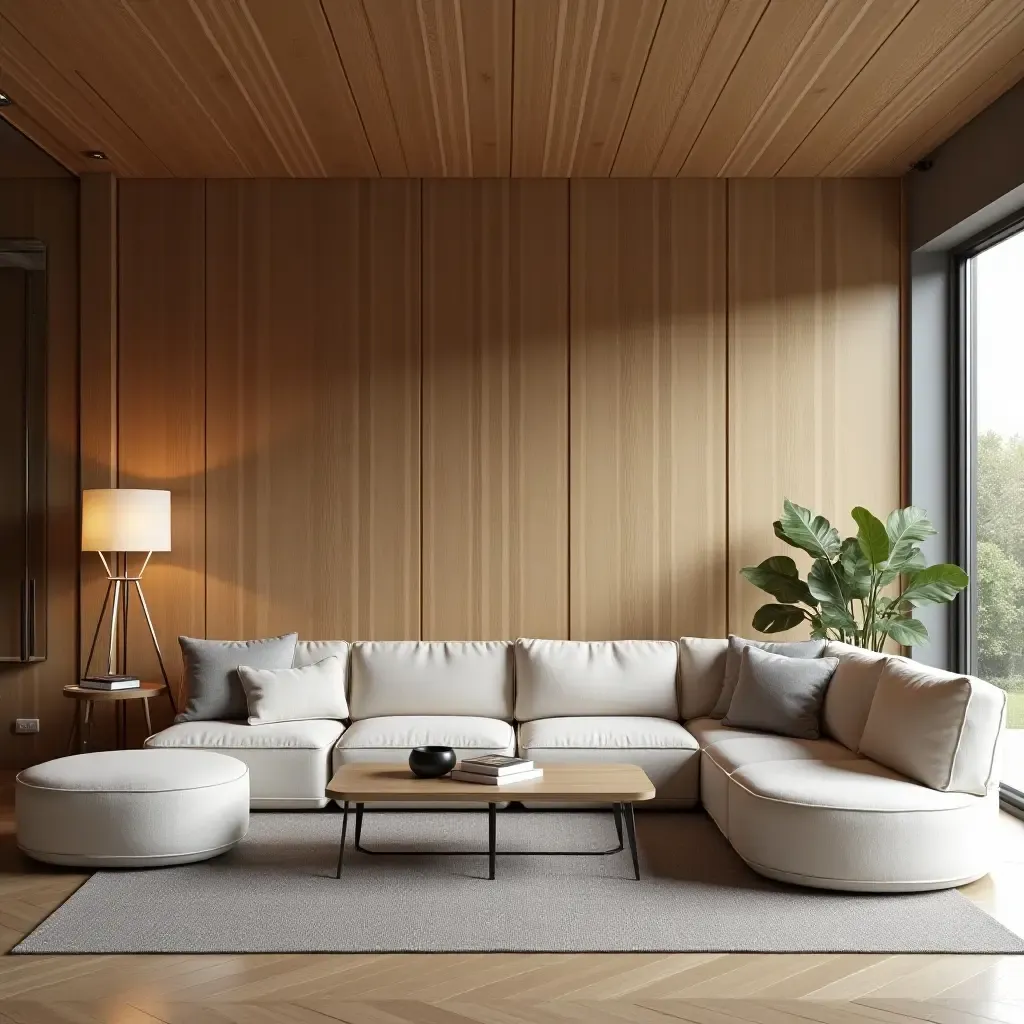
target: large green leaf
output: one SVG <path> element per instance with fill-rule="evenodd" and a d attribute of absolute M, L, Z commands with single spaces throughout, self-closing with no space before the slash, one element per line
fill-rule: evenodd
<path fill-rule="evenodd" d="M 832 560 L 838 556 L 841 544 L 838 532 L 824 517 L 813 515 L 810 510 L 785 499 L 782 517 L 774 525 L 776 535 L 788 543 L 807 552 L 816 558 L 823 557 Z"/>
<path fill-rule="evenodd" d="M 858 506 L 853 509 L 851 513 L 852 517 L 858 526 L 858 533 L 857 540 L 868 562 L 873 566 L 879 566 L 888 559 L 890 551 L 890 542 L 885 525 L 866 508 Z"/>
<path fill-rule="evenodd" d="M 839 560 L 835 567 L 840 578 L 840 584 L 849 598 L 866 599 L 871 594 L 872 572 L 871 566 L 863 552 L 857 539 L 851 537 L 843 541 Z"/>
<path fill-rule="evenodd" d="M 919 620 L 912 618 L 896 618 L 877 625 L 876 632 L 886 635 L 899 644 L 906 646 L 912 646 L 925 643 L 928 639 L 928 632 L 926 628 Z"/>
<path fill-rule="evenodd" d="M 826 558 L 818 558 L 814 562 L 808 575 L 807 586 L 810 593 L 818 602 L 833 604 L 839 606 L 845 606 L 848 599 L 841 585 L 836 572 L 831 562 Z"/>
<path fill-rule="evenodd" d="M 898 560 L 891 556 L 887 561 L 885 567 L 879 572 L 879 584 L 883 587 L 887 586 L 901 575 L 913 575 L 926 566 L 926 561 L 920 550 L 910 549 L 905 558 Z"/>
<path fill-rule="evenodd" d="M 802 602 L 812 605 L 816 604 L 806 583 L 800 579 L 796 565 L 792 558 L 782 555 L 769 557 L 756 566 L 741 568 L 741 575 L 754 585 L 770 594 L 781 602 Z"/>
<path fill-rule="evenodd" d="M 847 632 L 856 631 L 858 626 L 856 621 L 846 607 L 832 604 L 822 604 L 819 611 L 819 617 L 822 624 L 829 628 L 839 629 Z"/>
<path fill-rule="evenodd" d="M 969 579 L 966 573 L 958 566 L 946 563 L 940 563 L 920 570 L 911 577 L 909 583 L 896 600 L 895 604 L 913 606 L 925 604 L 942 604 L 953 600 L 957 594 L 967 586 Z"/>
<path fill-rule="evenodd" d="M 780 604 L 767 604 L 758 609 L 753 618 L 752 622 L 753 628 L 761 632 L 768 633 L 781 632 L 792 628 L 804 621 L 806 614 L 803 610 L 794 605 Z"/>
<path fill-rule="evenodd" d="M 920 543 L 928 537 L 934 535 L 936 531 L 930 522 L 924 509 L 912 506 L 892 511 L 887 519 L 886 528 L 890 544 L 889 562 L 891 566 L 906 562 L 914 556 Z"/>

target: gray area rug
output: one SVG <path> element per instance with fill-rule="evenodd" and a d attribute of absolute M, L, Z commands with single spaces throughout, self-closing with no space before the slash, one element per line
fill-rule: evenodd
<path fill-rule="evenodd" d="M 628 852 L 608 856 L 498 857 L 496 881 L 487 881 L 487 856 L 371 856 L 352 851 L 351 818 L 343 879 L 333 878 L 342 816 L 334 810 L 308 813 L 254 812 L 248 837 L 230 853 L 205 863 L 144 871 L 101 871 L 93 876 L 15 949 L 15 953 L 454 952 L 859 952 L 1024 953 L 1024 942 L 956 891 L 903 895 L 838 894 L 786 886 L 759 877 L 744 865 L 703 812 L 637 814 L 643 881 L 634 881 Z M 473 812 L 366 812 L 362 844 L 372 849 L 486 850 L 487 815 Z M 507 811 L 498 815 L 498 849 L 603 850 L 617 845 L 611 813 Z"/>

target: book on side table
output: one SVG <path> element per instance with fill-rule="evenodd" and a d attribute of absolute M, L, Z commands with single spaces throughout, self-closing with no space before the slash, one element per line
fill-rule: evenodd
<path fill-rule="evenodd" d="M 140 679 L 136 676 L 113 674 L 85 676 L 80 683 L 81 688 L 110 691 L 136 688 L 140 688 Z"/>
<path fill-rule="evenodd" d="M 532 760 L 497 754 L 489 754 L 461 760 L 451 774 L 453 780 L 484 785 L 498 786 L 504 783 L 525 781 L 543 777 L 543 770 L 535 767 Z"/>

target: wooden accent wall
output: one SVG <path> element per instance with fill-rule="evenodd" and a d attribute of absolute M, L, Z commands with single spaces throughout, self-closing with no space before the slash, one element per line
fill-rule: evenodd
<path fill-rule="evenodd" d="M 738 577 L 738 569 L 777 552 L 793 553 L 774 537 L 771 526 L 786 496 L 827 516 L 845 535 L 856 531 L 848 512 L 856 505 L 866 506 L 883 519 L 900 501 L 900 203 L 898 183 L 888 180 L 732 180 L 729 182 L 729 533 L 729 630 L 748 632 L 752 614 L 767 598 Z"/>
<path fill-rule="evenodd" d="M 711 181 L 583 181 L 573 184 L 571 247 L 571 479 L 570 498 L 571 576 L 571 635 L 582 639 L 723 634 L 725 613 L 726 393 L 725 382 L 725 182 Z"/>
<path fill-rule="evenodd" d="M 203 181 L 164 181 L 144 183 L 122 182 L 119 188 L 119 383 L 118 486 L 168 488 L 172 490 L 172 552 L 154 556 L 144 576 L 144 588 L 169 671 L 177 672 L 180 662 L 176 636 L 206 634 L 207 549 L 205 528 L 207 471 L 205 422 L 208 385 L 205 362 L 205 190 Z M 158 666 L 146 626 L 135 605 L 130 608 L 129 665 L 147 679 L 159 679 Z"/>
<path fill-rule="evenodd" d="M 429 181 L 424 185 L 423 399 L 423 638 L 449 639 L 568 635 L 567 411 L 568 241 L 568 183 L 533 180 Z"/>
<path fill-rule="evenodd" d="M 353 181 L 326 182 L 210 182 L 207 187 L 207 470 L 207 630 L 211 636 L 265 636 L 298 629 L 305 638 L 379 638 L 417 636 L 420 628 L 420 183 Z"/>
<path fill-rule="evenodd" d="M 120 478 L 174 491 L 174 553 L 153 558 L 149 595 L 168 649 L 179 632 L 249 638 L 293 629 L 313 638 L 619 637 L 746 632 L 759 596 L 736 573 L 776 549 L 770 526 L 785 495 L 842 520 L 856 502 L 885 513 L 899 500 L 899 187 L 896 181 L 706 181 L 129 181 L 120 187 Z"/>

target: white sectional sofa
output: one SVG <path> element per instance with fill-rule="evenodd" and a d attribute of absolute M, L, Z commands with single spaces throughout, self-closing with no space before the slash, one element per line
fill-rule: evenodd
<path fill-rule="evenodd" d="M 985 682 L 926 668 L 912 661 L 831 643 L 824 654 L 838 659 L 821 711 L 822 739 L 801 739 L 730 727 L 712 715 L 723 689 L 729 645 L 727 640 L 687 638 L 671 641 L 362 642 L 298 642 L 294 665 L 310 665 L 335 654 L 346 660 L 349 721 L 319 720 L 252 726 L 237 722 L 183 722 L 148 738 L 147 748 L 190 747 L 229 753 L 249 765 L 253 809 L 324 807 L 328 777 L 343 762 L 404 761 L 413 745 L 450 744 L 461 755 L 517 752 L 543 763 L 619 761 L 641 765 L 657 787 L 659 806 L 685 809 L 701 802 L 735 850 L 755 870 L 774 879 L 825 888 L 873 891 L 912 891 L 957 886 L 987 873 L 998 806 L 997 744 L 1005 712 L 1005 695 Z"/>

